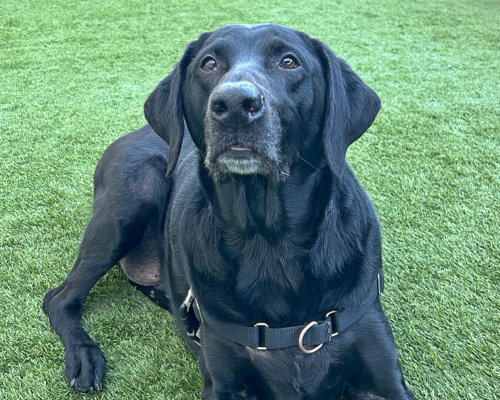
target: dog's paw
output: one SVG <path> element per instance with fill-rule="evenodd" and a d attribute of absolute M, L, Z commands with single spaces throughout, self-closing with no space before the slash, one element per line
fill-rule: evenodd
<path fill-rule="evenodd" d="M 102 390 L 105 365 L 105 360 L 99 347 L 93 343 L 84 343 L 70 346 L 66 350 L 65 358 L 66 364 L 65 373 L 65 377 L 70 386 L 81 392 L 92 392 Z"/>

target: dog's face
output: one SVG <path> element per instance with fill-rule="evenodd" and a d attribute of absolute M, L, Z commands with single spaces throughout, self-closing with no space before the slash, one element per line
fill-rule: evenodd
<path fill-rule="evenodd" d="M 184 115 L 189 129 L 199 146 L 204 147 L 205 165 L 213 177 L 223 177 L 229 174 L 249 175 L 261 174 L 273 179 L 278 179 L 288 173 L 292 163 L 297 161 L 300 145 L 307 145 L 321 131 L 326 99 L 326 86 L 321 64 L 310 41 L 304 39 L 296 32 L 290 29 L 261 25 L 252 27 L 240 26 L 226 27 L 211 34 L 196 53 L 186 72 L 184 93 L 189 92 L 190 96 L 184 96 Z"/>
<path fill-rule="evenodd" d="M 232 25 L 204 35 L 190 44 L 176 69 L 158 87 L 145 104 L 145 115 L 153 129 L 170 144 L 169 173 L 173 172 L 182 141 L 185 120 L 192 138 L 203 156 L 206 168 L 215 180 L 222 180 L 231 175 L 263 175 L 273 180 L 280 180 L 290 173 L 291 166 L 301 157 L 316 165 L 326 158 L 332 171 L 340 177 L 343 171 L 347 147 L 370 126 L 380 107 L 380 99 L 343 61 L 335 56 L 325 45 L 301 32 L 275 25 Z"/>

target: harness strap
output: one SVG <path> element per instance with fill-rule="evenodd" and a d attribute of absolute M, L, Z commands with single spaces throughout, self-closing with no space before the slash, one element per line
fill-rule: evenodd
<path fill-rule="evenodd" d="M 334 311 L 328 312 L 324 321 L 313 321 L 305 325 L 280 328 L 270 328 L 266 323 L 258 323 L 252 327 L 217 321 L 202 313 L 196 299 L 188 297 L 182 307 L 187 301 L 194 314 L 196 320 L 207 325 L 221 336 L 238 344 L 261 350 L 286 348 L 298 345 L 303 352 L 310 354 L 320 349 L 323 344 L 330 341 L 332 337 L 346 330 L 365 315 L 384 288 L 384 277 L 381 271 L 371 289 L 370 294 L 364 302 L 354 309 L 348 309 L 341 312 Z M 306 346 L 317 346 L 312 349 L 307 349 Z M 194 330 L 191 324 L 189 331 Z"/>

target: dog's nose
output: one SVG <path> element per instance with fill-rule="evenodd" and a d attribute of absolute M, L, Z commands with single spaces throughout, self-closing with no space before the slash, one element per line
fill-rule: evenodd
<path fill-rule="evenodd" d="M 211 115 L 214 120 L 223 125 L 239 125 L 246 124 L 255 120 L 261 116 L 265 107 L 265 103 L 263 94 L 259 87 L 253 83 L 246 81 L 240 82 L 227 82 L 220 85 L 213 91 L 210 104 Z"/>

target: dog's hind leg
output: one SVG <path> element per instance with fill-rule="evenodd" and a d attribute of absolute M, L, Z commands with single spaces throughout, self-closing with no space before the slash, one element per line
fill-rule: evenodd
<path fill-rule="evenodd" d="M 154 235 L 161 235 L 161 219 L 168 192 L 168 184 L 165 179 L 166 161 L 162 155 L 165 149 L 152 155 L 144 150 L 145 155 L 141 155 L 141 142 L 132 135 L 124 140 L 115 142 L 106 152 L 96 170 L 95 181 L 94 214 L 86 229 L 77 259 L 71 272 L 61 285 L 46 294 L 43 305 L 52 326 L 60 337 L 66 349 L 65 358 L 66 363 L 65 376 L 70 385 L 83 392 L 102 389 L 105 361 L 100 349 L 85 331 L 81 323 L 81 313 L 87 295 L 96 282 L 114 265 L 123 259 L 143 241 L 146 232 L 150 233 L 146 238 L 158 240 Z M 130 157 L 126 150 L 132 148 L 134 156 Z M 145 148 L 149 149 L 149 143 L 144 143 Z"/>

